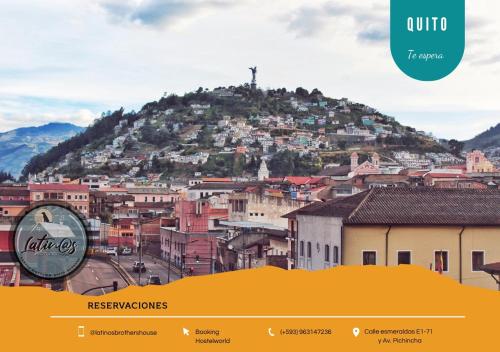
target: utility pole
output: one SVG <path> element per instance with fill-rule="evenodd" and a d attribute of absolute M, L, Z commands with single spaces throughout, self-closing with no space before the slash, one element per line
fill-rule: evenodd
<path fill-rule="evenodd" d="M 214 272 L 214 267 L 213 250 L 213 246 L 212 239 L 210 239 L 210 274 L 213 274 Z"/>
<path fill-rule="evenodd" d="M 246 249 L 245 232 L 245 228 L 242 229 L 243 243 L 243 269 L 246 269 Z"/>
<path fill-rule="evenodd" d="M 141 280 L 142 262 L 142 228 L 140 220 L 140 218 L 138 223 L 139 231 L 139 258 L 138 283 L 140 287 L 141 285 Z"/>
<path fill-rule="evenodd" d="M 184 254 L 182 252 L 182 246 L 181 248 L 181 261 L 180 276 L 181 280 L 183 278 L 183 274 L 184 262 Z"/>
<path fill-rule="evenodd" d="M 171 261 L 172 243 L 172 229 L 170 229 L 170 236 L 169 245 L 168 262 L 168 272 L 167 283 L 170 283 L 170 279 L 171 265 Z"/>
<path fill-rule="evenodd" d="M 118 235 L 118 240 L 117 253 L 116 251 L 117 255 L 118 265 L 120 265 L 120 244 L 121 234 L 119 230 Z"/>

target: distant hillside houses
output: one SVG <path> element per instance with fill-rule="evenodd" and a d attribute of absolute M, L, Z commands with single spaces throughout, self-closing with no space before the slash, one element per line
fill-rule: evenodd
<path fill-rule="evenodd" d="M 221 87 L 211 90 L 203 89 L 188 93 L 183 96 L 165 95 L 160 101 L 148 103 L 137 113 L 124 114 L 122 110 L 102 119 L 116 119 L 109 133 L 68 153 L 45 168 L 50 173 L 72 173 L 69 169 L 79 163 L 84 172 L 93 173 L 108 172 L 126 177 L 144 175 L 153 169 L 165 178 L 183 172 L 203 172 L 202 166 L 208 163 L 211 169 L 215 165 L 208 160 L 217 160 L 225 175 L 233 171 L 234 166 L 218 157 L 230 154 L 244 155 L 243 165 L 236 165 L 235 170 L 245 169 L 244 177 L 249 177 L 248 169 L 255 171 L 256 165 L 248 166 L 252 158 L 270 161 L 280 153 L 291 153 L 300 157 L 309 157 L 319 169 L 329 163 L 345 159 L 350 150 L 361 150 L 369 145 L 371 152 L 380 150 L 388 144 L 397 154 L 381 162 L 398 164 L 393 166 L 424 168 L 431 164 L 442 165 L 460 162 L 449 154 L 440 154 L 436 151 L 443 148 L 428 135 L 419 133 L 396 122 L 394 118 L 382 114 L 372 107 L 353 102 L 346 98 L 334 99 L 325 97 L 317 88 L 310 92 L 302 88 L 292 91 L 283 90 L 253 91 L 245 85 L 236 87 Z M 405 151 L 408 146 L 423 152 L 418 157 Z M 189 164 L 187 168 L 175 167 L 175 164 Z M 78 170 L 71 176 L 78 176 Z M 435 154 L 426 154 L 430 150 Z M 291 168 L 295 163 L 288 163 Z"/>

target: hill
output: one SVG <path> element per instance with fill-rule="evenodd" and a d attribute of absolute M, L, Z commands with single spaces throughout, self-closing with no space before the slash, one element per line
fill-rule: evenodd
<path fill-rule="evenodd" d="M 401 125 L 393 117 L 387 116 L 366 105 L 349 101 L 345 98 L 338 99 L 326 97 L 317 89 L 310 91 L 300 87 L 291 92 L 284 88 L 273 90 L 253 89 L 248 85 L 215 88 L 211 90 L 201 88 L 183 95 L 166 95 L 158 101 L 148 103 L 138 112 L 124 113 L 123 109 L 104 115 L 84 132 L 31 159 L 23 171 L 24 175 L 41 173 L 48 174 L 61 173 L 73 178 L 87 174 L 104 174 L 120 177 L 126 176 L 139 177 L 154 173 L 164 177 L 191 176 L 197 172 L 207 175 L 220 176 L 236 176 L 255 175 L 261 159 L 267 159 L 272 175 L 289 174 L 316 174 L 328 163 L 345 163 L 354 149 L 359 152 L 361 161 L 374 151 L 387 152 L 401 150 L 420 152 L 441 152 L 445 149 L 431 137 L 410 127 Z"/>
<path fill-rule="evenodd" d="M 0 134 L 0 170 L 10 173 L 15 177 L 19 176 L 26 163 L 34 156 L 47 151 L 61 142 L 74 136 L 84 130 L 82 127 L 67 123 L 52 123 L 37 127 L 29 127 L 17 129 Z"/>
<path fill-rule="evenodd" d="M 486 131 L 478 135 L 472 139 L 465 142 L 465 147 L 467 150 L 476 149 L 486 149 L 492 147 L 496 147 L 500 148 L 500 123 L 493 127 L 492 127 Z"/>

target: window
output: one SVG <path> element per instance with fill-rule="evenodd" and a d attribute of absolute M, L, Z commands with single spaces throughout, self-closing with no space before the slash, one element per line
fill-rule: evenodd
<path fill-rule="evenodd" d="M 435 251 L 435 271 L 442 272 L 440 271 L 447 272 L 448 270 L 448 251 Z"/>
<path fill-rule="evenodd" d="M 195 214 L 197 215 L 201 215 L 202 213 L 203 207 L 203 203 L 199 201 L 197 202 L 196 203 L 196 207 Z"/>
<path fill-rule="evenodd" d="M 325 245 L 325 262 L 330 262 L 330 247 L 329 245 Z"/>
<path fill-rule="evenodd" d="M 339 248 L 338 246 L 334 246 L 333 251 L 333 262 L 334 264 L 338 264 L 339 262 Z"/>
<path fill-rule="evenodd" d="M 398 251 L 398 265 L 407 265 L 411 264 L 411 252 L 409 251 Z"/>
<path fill-rule="evenodd" d="M 303 257 L 304 255 L 304 241 L 300 241 L 299 252 L 300 256 Z"/>
<path fill-rule="evenodd" d="M 485 252 L 483 251 L 472 251 L 472 271 L 477 272 L 477 271 L 481 271 L 481 267 L 484 265 L 485 257 Z"/>
<path fill-rule="evenodd" d="M 257 248 L 257 256 L 259 259 L 263 258 L 263 247 L 260 243 Z"/>
<path fill-rule="evenodd" d="M 71 200 L 71 195 L 67 195 L 67 200 Z"/>
<path fill-rule="evenodd" d="M 308 258 L 312 258 L 312 246 L 311 242 L 307 242 L 307 256 Z"/>
<path fill-rule="evenodd" d="M 376 251 L 363 251 L 362 255 L 363 265 L 376 265 Z"/>

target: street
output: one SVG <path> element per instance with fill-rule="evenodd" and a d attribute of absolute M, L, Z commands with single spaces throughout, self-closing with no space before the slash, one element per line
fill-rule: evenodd
<path fill-rule="evenodd" d="M 107 286 L 112 285 L 114 280 L 118 282 L 118 290 L 127 287 L 126 283 L 117 271 L 108 263 L 94 259 L 87 259 L 87 260 L 78 272 L 70 277 L 68 280 L 72 288 L 73 292 L 81 294 L 82 293 L 89 289 L 102 286 Z M 99 289 L 91 291 L 86 295 L 97 296 L 112 292 L 113 288 L 107 288 L 105 289 Z"/>
<path fill-rule="evenodd" d="M 149 255 L 143 255 L 143 261 L 145 265 L 146 269 L 146 273 L 141 273 L 141 281 L 139 284 L 139 273 L 133 271 L 133 266 L 134 262 L 139 260 L 138 255 L 134 253 L 134 254 L 125 256 L 123 255 L 120 256 L 120 263 L 123 268 L 136 280 L 138 284 L 146 285 L 150 275 L 159 275 L 162 285 L 168 283 L 168 273 L 167 264 L 163 262 L 158 259 L 154 258 Z M 178 274 L 171 269 L 170 276 L 170 282 L 177 280 L 180 278 Z"/>

